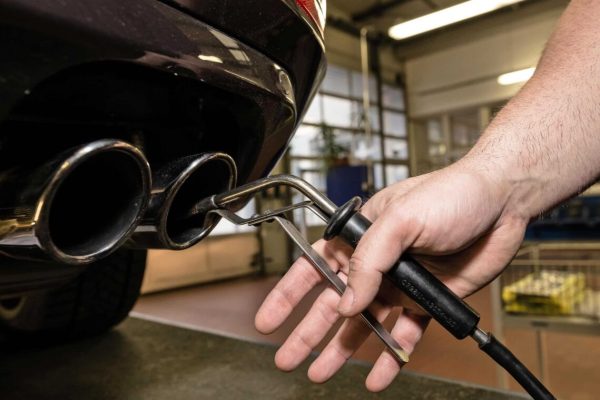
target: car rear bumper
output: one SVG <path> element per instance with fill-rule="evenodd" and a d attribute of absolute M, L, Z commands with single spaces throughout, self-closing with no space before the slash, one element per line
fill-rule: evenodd
<path fill-rule="evenodd" d="M 124 134 L 124 130 L 135 130 L 146 148 L 150 162 L 164 163 L 173 158 L 208 150 L 231 152 L 241 172 L 240 182 L 258 178 L 267 174 L 283 152 L 298 122 L 298 111 L 296 99 L 298 76 L 291 76 L 287 69 L 262 52 L 179 10 L 154 0 L 105 0 L 100 3 L 94 0 L 70 0 L 58 2 L 40 2 L 36 0 L 0 0 L 0 45 L 4 54 L 10 54 L 0 65 L 0 120 L 0 137 L 21 137 L 16 142 L 46 141 L 53 128 L 40 135 L 39 130 L 46 120 L 69 132 L 67 125 L 88 124 L 93 120 L 115 127 L 105 133 L 98 129 L 98 135 L 120 136 L 127 141 L 132 133 Z M 119 75 L 122 68 L 129 69 L 125 77 L 115 81 L 114 86 L 126 86 L 137 77 L 146 80 L 146 88 L 119 107 L 119 100 L 110 96 L 119 89 L 107 88 L 110 74 Z M 207 111 L 195 113 L 195 109 L 216 101 L 236 122 L 225 121 L 221 132 L 218 122 L 205 123 Z M 146 92 L 160 81 L 172 98 L 171 102 L 155 100 Z M 76 144 L 91 137 L 57 136 L 50 148 Z M 303 109 L 317 73 L 313 71 L 311 85 L 303 84 Z M 149 124 L 157 114 L 161 115 L 160 123 Z M 74 107 L 74 97 L 86 97 Z M 125 88 L 123 92 L 134 93 L 136 88 Z M 134 71 L 148 71 L 148 78 Z M 63 93 L 75 90 L 70 97 Z M 73 88 L 80 84 L 85 86 L 78 90 Z M 12 162 L 9 156 L 4 163 Z"/>

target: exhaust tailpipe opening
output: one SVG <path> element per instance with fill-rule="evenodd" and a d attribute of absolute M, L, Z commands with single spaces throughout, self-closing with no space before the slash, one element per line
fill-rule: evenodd
<path fill-rule="evenodd" d="M 192 215 L 191 211 L 201 199 L 232 189 L 235 185 L 237 178 L 237 172 L 234 160 L 225 153 L 208 153 L 183 158 L 167 165 L 157 172 L 154 177 L 154 185 L 148 211 L 142 222 L 134 234 L 131 242 L 134 247 L 180 250 L 188 248 L 197 243 L 209 234 L 221 218 L 215 215 Z"/>
<path fill-rule="evenodd" d="M 150 196 L 151 178 L 150 168 L 142 152 L 127 143 L 115 140 L 100 140 L 64 152 L 48 162 L 26 167 L 0 174 L 0 188 L 6 191 L 0 197 L 0 253 L 17 258 L 45 260 L 50 259 L 69 264 L 83 264 L 92 262 L 108 255 L 126 241 L 135 228 L 145 210 Z"/>
<path fill-rule="evenodd" d="M 186 245 L 195 239 L 199 239 L 205 236 L 206 230 L 215 226 L 216 219 L 209 221 L 201 216 L 187 217 L 189 212 L 199 200 L 230 189 L 231 173 L 230 166 L 217 157 L 206 162 L 194 170 L 175 193 L 166 220 L 166 232 L 171 241 L 180 245 Z"/>
<path fill-rule="evenodd" d="M 117 246 L 128 233 L 140 214 L 141 209 L 146 201 L 147 193 L 144 174 L 137 161 L 130 153 L 119 151 L 106 151 L 81 162 L 57 187 L 49 209 L 48 228 L 50 239 L 58 251 L 70 257 L 78 257 L 105 252 Z"/>

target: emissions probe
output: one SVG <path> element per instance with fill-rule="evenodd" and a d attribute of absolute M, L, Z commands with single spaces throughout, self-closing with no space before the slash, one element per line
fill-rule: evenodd
<path fill-rule="evenodd" d="M 238 225 L 258 225 L 265 222 L 277 222 L 296 244 L 311 263 L 340 295 L 344 292 L 346 286 L 285 215 L 292 210 L 303 208 L 313 212 L 327 224 L 324 235 L 326 241 L 338 236 L 354 248 L 372 223 L 358 211 L 363 201 L 358 197 L 353 198 L 339 208 L 329 199 L 306 181 L 291 175 L 276 175 L 254 181 L 217 195 L 201 200 L 192 208 L 188 217 L 201 217 L 206 218 L 211 214 L 216 214 Z M 468 305 L 410 255 L 404 254 L 386 274 L 387 278 L 399 289 L 405 293 L 434 319 L 456 338 L 461 340 L 469 336 L 478 344 L 479 348 L 505 369 L 535 400 L 556 399 L 533 374 L 501 343 L 490 333 L 486 332 L 477 327 L 481 316 Z M 293 188 L 303 194 L 308 200 L 244 219 L 230 210 L 240 208 L 252 195 L 277 186 L 285 186 Z M 368 310 L 360 315 L 364 321 L 382 341 L 388 350 L 400 364 L 408 363 L 408 355 Z"/>

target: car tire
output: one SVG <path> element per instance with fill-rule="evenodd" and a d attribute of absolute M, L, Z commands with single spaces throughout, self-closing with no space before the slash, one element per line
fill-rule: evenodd
<path fill-rule="evenodd" d="M 100 334 L 122 321 L 133 307 L 139 295 L 145 269 L 146 251 L 119 250 L 106 258 L 86 266 L 84 271 L 71 281 L 58 288 L 30 294 L 22 297 L 2 300 L 0 304 L 0 332 L 13 339 L 34 342 L 46 342 L 67 341 Z"/>

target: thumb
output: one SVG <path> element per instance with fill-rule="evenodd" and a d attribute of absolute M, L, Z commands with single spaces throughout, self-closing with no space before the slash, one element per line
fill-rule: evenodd
<path fill-rule="evenodd" d="M 403 251 L 413 243 L 419 229 L 419 223 L 414 219 L 406 220 L 406 212 L 396 212 L 398 207 L 393 206 L 387 208 L 371 226 L 360 240 L 349 262 L 349 269 L 347 287 L 337 308 L 341 315 L 348 317 L 356 315 L 368 307 L 378 293 L 382 280 L 383 274 L 388 271 L 399 258 Z"/>

